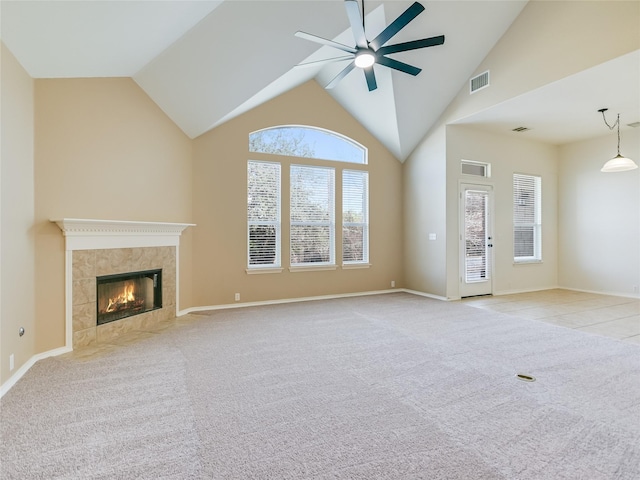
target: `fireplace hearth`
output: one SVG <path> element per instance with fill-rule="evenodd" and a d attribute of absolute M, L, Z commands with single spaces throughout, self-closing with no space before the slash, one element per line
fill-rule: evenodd
<path fill-rule="evenodd" d="M 143 313 L 162 308 L 162 269 L 125 273 L 96 277 L 97 294 L 96 298 L 97 316 L 97 326 L 107 323 Z"/>

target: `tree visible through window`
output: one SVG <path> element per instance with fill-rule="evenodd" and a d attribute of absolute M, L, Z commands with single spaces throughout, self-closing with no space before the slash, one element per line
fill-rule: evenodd
<path fill-rule="evenodd" d="M 261 266 L 280 267 L 280 187 L 281 181 L 280 164 L 271 162 L 248 161 L 248 182 L 247 212 L 248 218 L 248 261 L 249 267 Z"/>
<path fill-rule="evenodd" d="M 369 263 L 368 171 L 364 170 L 341 170 L 343 188 L 341 192 L 335 192 L 336 168 L 326 166 L 326 160 L 366 165 L 367 161 L 366 148 L 337 133 L 311 127 L 293 126 L 280 126 L 254 132 L 249 135 L 249 151 L 281 157 L 293 157 L 319 160 L 319 165 L 299 164 L 289 164 L 285 158 L 280 158 L 275 162 L 248 160 L 248 264 L 250 269 L 280 266 L 281 239 L 280 214 L 281 197 L 280 184 L 282 163 L 289 166 L 290 227 L 289 240 L 290 266 L 320 266 L 336 264 L 336 195 L 342 195 L 342 246 L 343 264 Z"/>
<path fill-rule="evenodd" d="M 291 165 L 290 182 L 291 193 L 290 214 L 291 229 L 290 238 L 290 260 L 292 266 L 310 264 L 335 264 L 334 244 L 335 232 L 335 195 L 334 190 L 335 172 L 333 168 L 309 166 Z"/>
<path fill-rule="evenodd" d="M 255 152 L 329 160 L 362 164 L 367 164 L 366 152 L 365 148 L 344 136 L 323 129 L 299 126 L 282 126 L 262 130 L 251 133 L 249 137 L 249 151 Z"/>

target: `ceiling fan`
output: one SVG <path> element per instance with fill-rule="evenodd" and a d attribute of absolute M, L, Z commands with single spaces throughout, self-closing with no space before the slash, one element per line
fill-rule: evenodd
<path fill-rule="evenodd" d="M 373 67 L 375 63 L 415 76 L 421 72 L 420 68 L 405 63 L 388 57 L 385 55 L 411 50 L 440 45 L 444 43 L 444 35 L 384 46 L 384 44 L 388 41 L 425 9 L 420 3 L 415 2 L 390 24 L 375 38 L 371 41 L 367 40 L 364 29 L 364 17 L 361 13 L 357 0 L 345 0 L 345 6 L 355 42 L 355 48 L 337 42 L 300 31 L 296 32 L 295 36 L 337 49 L 346 52 L 350 55 L 299 65 L 302 66 L 335 61 L 343 61 L 349 59 L 353 60 L 331 80 L 325 88 L 329 89 L 333 88 L 348 74 L 356 67 L 361 68 L 364 72 L 369 91 L 376 90 L 377 84 Z"/>

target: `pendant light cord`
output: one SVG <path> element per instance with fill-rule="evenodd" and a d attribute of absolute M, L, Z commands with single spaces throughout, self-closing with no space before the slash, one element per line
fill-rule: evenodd
<path fill-rule="evenodd" d="M 613 130 L 617 125 L 617 152 L 619 156 L 620 154 L 620 119 L 619 121 L 620 114 L 617 114 L 617 118 L 616 122 L 612 125 L 609 125 L 606 119 L 605 115 L 605 111 L 609 110 L 607 109 L 602 109 L 600 110 L 599 110 L 602 114 L 605 125 L 611 130 Z"/>

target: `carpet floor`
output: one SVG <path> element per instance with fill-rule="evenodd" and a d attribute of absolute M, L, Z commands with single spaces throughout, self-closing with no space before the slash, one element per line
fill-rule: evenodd
<path fill-rule="evenodd" d="M 607 338 L 453 303 L 401 293 L 214 311 L 119 348 L 86 358 L 72 355 L 39 361 L 0 401 L 0 478 L 5 479 L 431 479 L 536 479 L 640 479 L 640 347 Z M 518 372 L 535 377 L 534 383 L 517 379 Z"/>

